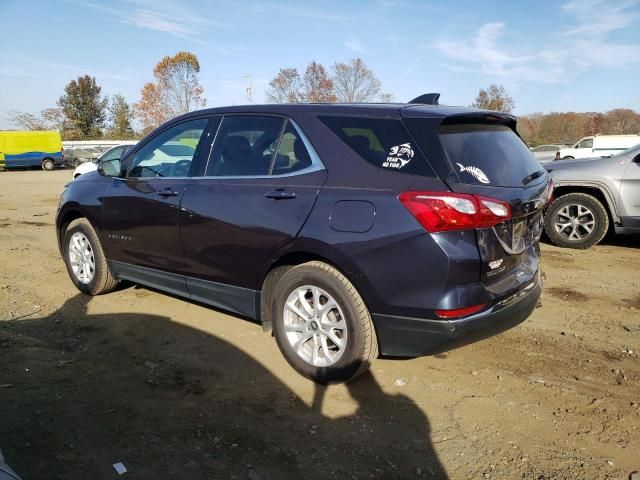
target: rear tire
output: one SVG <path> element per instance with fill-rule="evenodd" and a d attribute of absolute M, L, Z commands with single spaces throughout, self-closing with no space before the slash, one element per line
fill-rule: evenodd
<path fill-rule="evenodd" d="M 64 259 L 70 278 L 78 290 L 89 295 L 98 295 L 110 292 L 116 288 L 118 281 L 110 270 L 102 248 L 96 233 L 87 219 L 81 218 L 73 221 L 69 224 L 63 235 L 63 251 Z"/>
<path fill-rule="evenodd" d="M 46 171 L 53 171 L 55 167 L 54 161 L 52 159 L 48 158 L 47 158 L 42 161 L 42 169 Z"/>
<path fill-rule="evenodd" d="M 575 158 L 572 156 L 566 156 L 561 159 L 565 160 L 572 160 Z"/>
<path fill-rule="evenodd" d="M 288 363 L 303 376 L 321 384 L 350 380 L 364 373 L 378 354 L 378 342 L 370 314 L 363 300 L 355 288 L 344 275 L 335 268 L 323 262 L 313 261 L 292 268 L 282 275 L 273 291 L 273 330 L 278 346 Z"/>
<path fill-rule="evenodd" d="M 588 194 L 580 193 L 569 193 L 558 198 L 549 206 L 545 213 L 544 222 L 545 233 L 552 243 L 561 247 L 579 249 L 586 249 L 600 242 L 606 234 L 609 227 L 609 219 L 607 211 L 598 199 Z"/>

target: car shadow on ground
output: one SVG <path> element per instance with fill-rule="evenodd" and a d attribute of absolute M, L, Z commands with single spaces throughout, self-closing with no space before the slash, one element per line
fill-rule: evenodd
<path fill-rule="evenodd" d="M 640 248 L 640 234 L 618 235 L 609 233 L 605 237 L 600 243 L 600 245 L 605 246 L 617 246 L 631 248 Z"/>
<path fill-rule="evenodd" d="M 333 419 L 322 413 L 326 396 L 334 392 L 318 385 L 310 406 L 257 360 L 222 339 L 161 316 L 138 314 L 87 314 L 89 297 L 78 293 L 53 314 L 37 319 L 0 321 L 0 386 L 0 443 L 8 462 L 25 478 L 67 479 L 116 478 L 113 463 L 123 462 L 131 479 L 186 478 L 294 479 L 301 478 L 444 478 L 448 477 L 432 446 L 428 417 L 409 397 L 385 393 L 369 373 L 346 386 L 352 400 L 333 398 L 332 403 L 343 401 L 347 414 Z"/>

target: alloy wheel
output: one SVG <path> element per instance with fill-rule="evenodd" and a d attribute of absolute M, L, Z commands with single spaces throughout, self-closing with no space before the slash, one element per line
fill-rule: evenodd
<path fill-rule="evenodd" d="M 557 211 L 554 223 L 554 228 L 560 235 L 569 240 L 576 241 L 582 240 L 590 236 L 595 226 L 595 218 L 593 212 L 588 208 L 580 204 L 568 204 Z"/>
<path fill-rule="evenodd" d="M 348 338 L 346 321 L 343 312 L 336 300 L 326 291 L 316 286 L 310 285 L 305 285 L 296 288 L 286 299 L 283 314 L 284 330 L 288 341 L 295 353 L 306 362 L 316 367 L 327 367 L 336 363 L 342 356 L 346 349 Z"/>
<path fill-rule="evenodd" d="M 78 281 L 84 284 L 89 284 L 92 280 L 95 274 L 95 261 L 93 249 L 87 237 L 81 232 L 75 232 L 70 238 L 68 253 L 70 266 L 74 274 Z"/>

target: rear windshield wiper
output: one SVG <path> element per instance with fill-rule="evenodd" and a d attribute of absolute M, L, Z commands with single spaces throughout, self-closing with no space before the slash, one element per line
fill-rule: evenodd
<path fill-rule="evenodd" d="M 525 177 L 522 181 L 522 182 L 525 186 L 535 179 L 538 178 L 546 173 L 546 170 L 542 169 L 535 172 Z"/>

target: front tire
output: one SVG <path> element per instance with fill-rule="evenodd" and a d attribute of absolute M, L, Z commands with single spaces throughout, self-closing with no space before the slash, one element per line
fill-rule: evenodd
<path fill-rule="evenodd" d="M 302 375 L 318 383 L 323 384 L 350 380 L 365 372 L 378 354 L 378 344 L 370 314 L 363 300 L 355 288 L 344 275 L 335 268 L 323 262 L 313 261 L 292 268 L 283 274 L 274 289 L 273 331 L 279 348 L 290 365 Z"/>
<path fill-rule="evenodd" d="M 48 171 L 53 171 L 55 167 L 54 161 L 52 159 L 48 158 L 47 158 L 43 160 L 42 165 L 41 165 L 43 170 Z"/>
<path fill-rule="evenodd" d="M 544 223 L 545 232 L 552 243 L 561 247 L 579 249 L 586 249 L 600 242 L 607 233 L 609 226 L 609 220 L 607 211 L 600 201 L 591 195 L 582 193 L 570 193 L 557 198 L 548 208 L 545 214 Z"/>
<path fill-rule="evenodd" d="M 69 224 L 63 236 L 63 249 L 64 259 L 70 278 L 78 290 L 89 295 L 98 295 L 112 291 L 117 286 L 118 281 L 110 270 L 102 248 L 96 233 L 87 219 L 81 218 L 73 221 Z"/>

